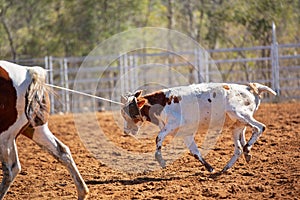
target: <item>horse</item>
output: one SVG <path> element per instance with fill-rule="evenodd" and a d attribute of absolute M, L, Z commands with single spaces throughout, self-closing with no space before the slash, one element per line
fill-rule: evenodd
<path fill-rule="evenodd" d="M 2 163 L 3 176 L 0 188 L 0 199 L 3 199 L 21 169 L 17 151 L 16 140 L 21 133 L 32 140 L 42 148 L 46 150 L 56 158 L 61 163 L 67 168 L 76 186 L 79 200 L 87 199 L 89 190 L 78 170 L 72 156 L 69 148 L 53 135 L 53 133 L 49 130 L 48 123 L 50 108 L 49 94 L 50 90 L 47 86 L 45 81 L 47 71 L 40 67 L 28 67 L 19 65 L 5 61 L 0 61 L 0 159 Z"/>

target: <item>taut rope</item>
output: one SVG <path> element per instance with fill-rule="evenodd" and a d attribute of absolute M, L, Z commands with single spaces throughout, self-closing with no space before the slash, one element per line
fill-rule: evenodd
<path fill-rule="evenodd" d="M 51 86 L 50 87 L 59 89 L 67 91 L 78 94 L 90 97 L 101 100 L 116 104 L 120 105 L 124 105 L 123 103 L 115 101 L 101 97 L 93 95 L 87 93 L 81 92 L 74 90 L 58 86 L 50 84 L 48 84 L 46 83 L 47 86 Z"/>

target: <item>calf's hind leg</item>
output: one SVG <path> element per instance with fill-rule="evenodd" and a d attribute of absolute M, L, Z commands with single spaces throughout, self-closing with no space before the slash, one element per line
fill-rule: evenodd
<path fill-rule="evenodd" d="M 242 131 L 240 137 L 240 142 L 243 148 L 246 144 L 246 137 L 245 139 L 246 126 Z M 247 163 L 250 162 L 250 161 L 252 157 L 250 153 L 250 151 L 243 151 L 244 157 Z"/>
<path fill-rule="evenodd" d="M 246 129 L 245 125 L 240 122 L 236 122 L 234 125 L 233 133 L 234 147 L 234 153 L 230 160 L 229 161 L 226 165 L 221 172 L 225 172 L 226 171 L 234 165 L 234 164 L 241 155 L 243 152 L 243 144 L 241 143 L 245 143 L 245 141 L 244 134 Z"/>
<path fill-rule="evenodd" d="M 248 123 L 253 129 L 252 135 L 248 142 L 243 146 L 243 150 L 245 154 L 249 154 L 253 144 L 254 144 L 264 131 L 266 127 L 264 124 L 257 121 L 253 118 L 250 118 L 248 121 Z M 249 162 L 251 158 L 251 154 L 249 159 L 248 163 Z"/>
<path fill-rule="evenodd" d="M 75 183 L 77 189 L 78 195 L 78 199 L 81 200 L 87 199 L 88 193 L 89 192 L 87 187 L 77 168 L 75 163 L 71 155 L 69 148 L 60 141 L 53 135 L 49 129 L 47 123 L 42 126 L 34 127 L 34 131 L 33 135 L 31 139 L 37 143 L 41 148 L 45 149 L 63 164 L 68 170 L 71 175 L 71 176 Z"/>
<path fill-rule="evenodd" d="M 265 125 L 261 123 L 256 120 L 248 113 L 239 113 L 235 112 L 237 113 L 229 113 L 236 119 L 238 119 L 238 122 L 236 122 L 235 127 L 233 131 L 234 135 L 235 150 L 234 154 L 230 160 L 227 164 L 223 169 L 222 172 L 224 172 L 231 168 L 236 161 L 240 156 L 243 151 L 244 154 L 247 162 L 249 162 L 251 158 L 250 151 L 251 148 L 258 138 L 263 132 L 265 129 Z M 253 128 L 253 132 L 251 137 L 249 141 L 246 143 L 245 137 L 243 134 L 244 134 L 245 125 L 249 125 Z M 246 144 L 244 145 L 245 142 Z"/>

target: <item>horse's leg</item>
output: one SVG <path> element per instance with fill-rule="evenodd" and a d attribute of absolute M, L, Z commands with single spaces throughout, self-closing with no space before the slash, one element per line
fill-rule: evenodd
<path fill-rule="evenodd" d="M 69 148 L 60 141 L 53 135 L 49 129 L 47 123 L 42 126 L 34 127 L 34 132 L 32 138 L 33 142 L 34 141 L 41 147 L 49 152 L 63 164 L 68 170 L 70 172 L 71 176 L 75 183 L 77 189 L 78 195 L 78 199 L 82 200 L 87 198 L 88 192 L 89 192 L 87 187 L 77 168 L 75 163 L 71 155 Z"/>
<path fill-rule="evenodd" d="M 0 186 L 0 190 L 1 194 L 0 195 L 0 199 L 3 199 L 8 190 L 13 182 L 18 173 L 21 171 L 21 166 L 18 157 L 15 139 L 14 138 L 10 138 L 7 140 L 3 140 L 5 139 L 1 138 L 1 143 L 0 147 L 1 149 L 1 153 L 0 158 L 1 158 L 3 174 L 2 182 Z"/>

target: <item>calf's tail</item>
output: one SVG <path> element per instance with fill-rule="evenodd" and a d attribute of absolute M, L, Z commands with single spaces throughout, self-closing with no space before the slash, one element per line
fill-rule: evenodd
<path fill-rule="evenodd" d="M 266 92 L 271 94 L 273 95 L 277 95 L 277 93 L 269 87 L 265 85 L 258 83 L 249 83 L 250 90 L 252 90 L 254 94 L 258 95 L 260 98 L 262 95 L 262 93 Z"/>

